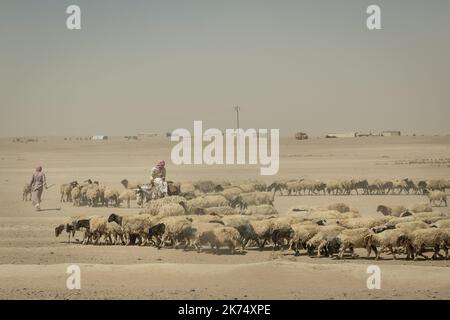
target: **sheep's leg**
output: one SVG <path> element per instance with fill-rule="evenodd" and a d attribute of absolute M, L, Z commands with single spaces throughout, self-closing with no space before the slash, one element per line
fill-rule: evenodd
<path fill-rule="evenodd" d="M 326 243 L 324 241 L 320 243 L 317 249 L 317 257 L 320 257 L 321 256 L 321 252 L 323 248 L 324 248 Z"/>
<path fill-rule="evenodd" d="M 267 241 L 267 239 L 264 239 L 261 245 L 260 246 L 260 251 L 262 251 Z"/>
<path fill-rule="evenodd" d="M 398 259 L 396 257 L 396 256 L 394 248 L 390 245 L 388 247 L 392 255 L 394 260 Z"/>

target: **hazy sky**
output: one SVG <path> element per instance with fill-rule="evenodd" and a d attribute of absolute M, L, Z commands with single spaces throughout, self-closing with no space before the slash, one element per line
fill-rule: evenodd
<path fill-rule="evenodd" d="M 280 128 L 283 135 L 300 130 L 315 135 L 338 131 L 375 131 L 397 129 L 407 133 L 450 134 L 450 0 L 391 0 L 387 1 L 343 0 L 280 0 L 232 0 L 90 1 L 0 0 L 0 136 L 105 134 L 112 135 L 135 134 L 139 132 L 166 132 L 181 127 L 192 129 L 192 120 L 203 120 L 206 127 L 233 128 L 235 121 L 232 105 L 241 105 L 241 126 L 257 128 Z M 80 5 L 82 13 L 82 31 L 69 31 L 66 27 L 66 7 L 71 4 Z M 382 30 L 370 31 L 366 28 L 366 7 L 371 4 L 379 4 L 382 11 Z"/>

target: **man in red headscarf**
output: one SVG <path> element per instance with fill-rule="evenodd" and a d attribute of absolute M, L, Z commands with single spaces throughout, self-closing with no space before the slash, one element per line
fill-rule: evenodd
<path fill-rule="evenodd" d="M 163 195 L 167 195 L 167 183 L 165 182 L 166 172 L 165 165 L 165 161 L 163 160 L 159 160 L 156 165 L 152 168 L 151 173 L 151 180 Z"/>
<path fill-rule="evenodd" d="M 32 203 L 35 207 L 37 211 L 40 211 L 40 207 L 41 199 L 44 187 L 47 189 L 46 177 L 44 173 L 42 172 L 42 168 L 43 167 L 39 166 L 35 168 L 37 169 L 33 175 L 30 183 L 32 195 Z"/>

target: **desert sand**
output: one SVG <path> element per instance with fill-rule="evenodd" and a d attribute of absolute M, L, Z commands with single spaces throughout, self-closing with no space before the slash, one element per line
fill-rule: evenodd
<path fill-rule="evenodd" d="M 214 255 L 207 250 L 201 253 L 171 249 L 158 250 L 151 247 L 100 246 L 68 244 L 65 232 L 57 239 L 53 228 L 68 216 L 119 213 L 138 213 L 136 203 L 130 208 L 78 208 L 69 203 L 59 203 L 59 185 L 74 180 L 82 181 L 89 178 L 120 189 L 122 179 L 147 180 L 153 163 L 159 159 L 166 159 L 169 180 L 182 181 L 206 179 L 236 180 L 259 179 L 269 182 L 277 179 L 306 177 L 320 179 L 325 181 L 338 178 L 374 178 L 391 179 L 408 177 L 415 180 L 439 178 L 450 179 L 450 137 L 376 137 L 333 139 L 314 138 L 306 141 L 297 141 L 290 137 L 282 138 L 280 148 L 280 170 L 277 176 L 260 177 L 259 166 L 173 166 L 170 161 L 171 142 L 167 139 L 160 137 L 129 141 L 119 137 L 104 141 L 89 141 L 65 140 L 61 137 L 41 137 L 38 142 L 22 143 L 0 138 L 0 299 L 450 299 L 450 260 L 420 261 L 393 260 L 388 254 L 380 261 L 363 258 L 339 261 L 326 258 L 295 257 L 290 250 L 273 252 L 270 248 L 262 252 L 252 249 L 234 256 L 227 254 Z M 294 205 L 322 205 L 342 201 L 358 209 L 365 216 L 377 216 L 376 205 L 407 205 L 427 201 L 425 195 L 352 196 L 276 196 L 275 205 L 281 214 Z M 29 202 L 22 201 L 21 191 L 37 164 L 43 165 L 49 185 L 56 184 L 44 193 L 43 211 L 36 213 Z M 66 267 L 75 263 L 81 267 L 81 290 L 67 290 L 66 285 Z M 367 290 L 367 265 L 379 265 L 382 273 L 381 290 Z M 450 213 L 448 206 L 434 209 Z"/>

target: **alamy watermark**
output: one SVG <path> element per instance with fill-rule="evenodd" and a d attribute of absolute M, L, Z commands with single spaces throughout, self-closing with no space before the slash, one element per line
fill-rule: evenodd
<path fill-rule="evenodd" d="M 216 164 L 239 165 L 254 165 L 261 164 L 260 175 L 274 175 L 278 173 L 279 167 L 279 129 L 249 129 L 245 130 L 241 129 L 226 129 L 225 132 L 215 128 L 210 128 L 203 132 L 203 125 L 202 121 L 194 121 L 194 130 L 192 136 L 189 130 L 182 128 L 177 129 L 172 132 L 171 137 L 171 142 L 178 142 L 173 148 L 171 154 L 172 163 L 176 165 L 186 164 L 203 165 L 201 164 L 212 165 Z M 270 137 L 270 155 L 268 146 L 269 142 Z M 203 142 L 209 142 L 205 147 Z"/>
<path fill-rule="evenodd" d="M 77 265 L 69 265 L 66 270 L 66 274 L 70 275 L 67 277 L 66 282 L 66 286 L 68 290 L 72 290 L 77 289 L 77 290 L 81 289 L 81 270 L 79 266 Z"/>
<path fill-rule="evenodd" d="M 379 266 L 375 265 L 369 265 L 366 270 L 367 274 L 371 274 L 370 275 L 367 279 L 366 284 L 368 289 L 371 290 L 377 289 L 381 289 L 381 270 Z"/>

